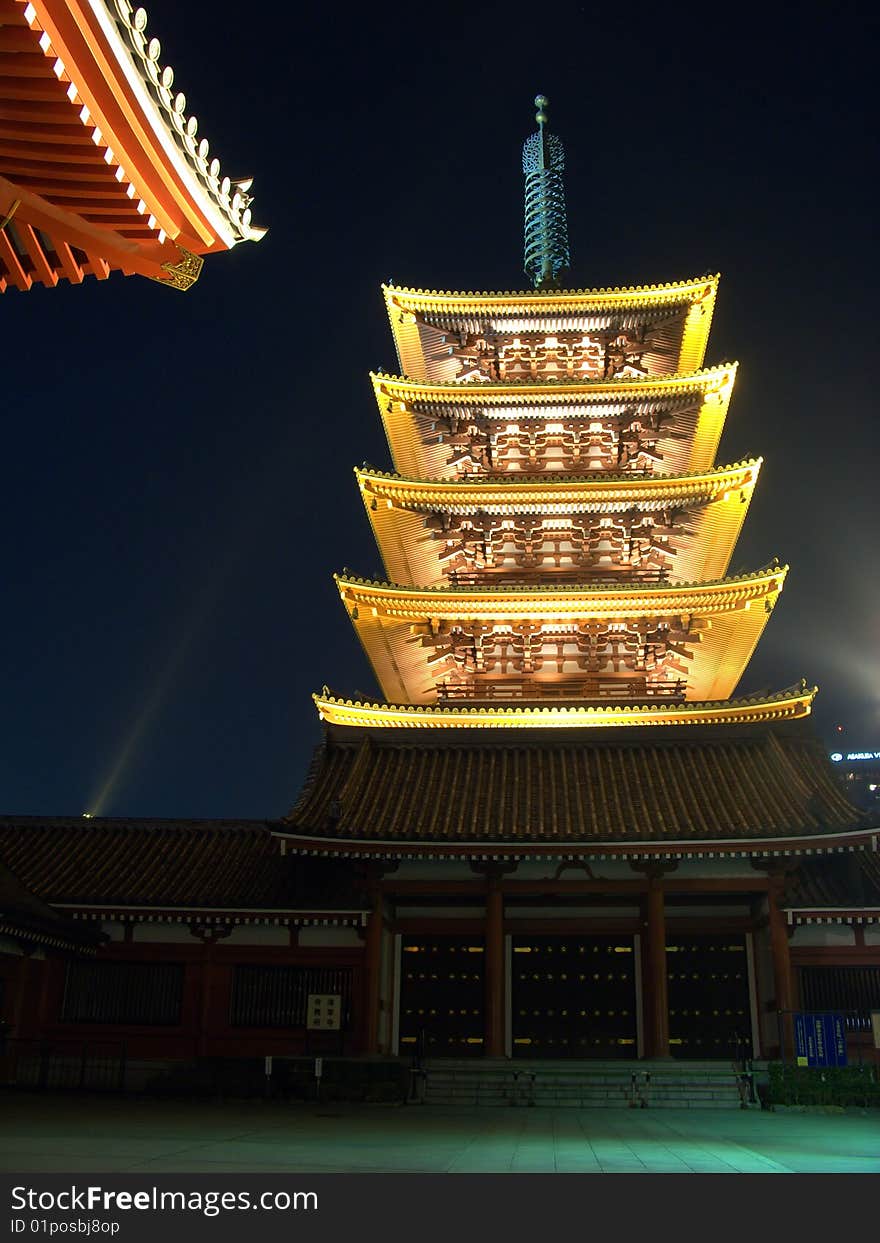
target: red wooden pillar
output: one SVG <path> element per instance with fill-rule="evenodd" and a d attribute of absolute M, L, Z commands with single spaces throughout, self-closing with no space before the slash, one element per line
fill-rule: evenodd
<path fill-rule="evenodd" d="M 18 968 L 16 974 L 16 991 L 12 1009 L 11 1036 L 17 1038 L 22 1038 L 31 1033 L 27 1030 L 28 1024 L 30 994 L 34 972 L 32 967 L 30 954 L 22 954 L 18 961 Z"/>
<path fill-rule="evenodd" d="M 379 1050 L 380 999 L 383 922 L 383 900 L 380 891 L 374 891 L 371 895 L 372 908 L 368 916 L 364 952 L 364 993 L 365 1011 L 364 1034 L 364 1051 L 368 1054 L 377 1054 Z"/>
<path fill-rule="evenodd" d="M 204 941 L 202 953 L 198 1024 L 197 1051 L 197 1056 L 206 1056 L 209 1048 L 209 1025 L 214 969 L 214 944 L 208 936 Z"/>
<path fill-rule="evenodd" d="M 504 1041 L 505 992 L 504 987 L 504 913 L 503 898 L 498 877 L 488 876 L 487 885 L 485 927 L 484 980 L 485 991 L 484 1036 L 484 1055 L 490 1057 L 503 1057 L 505 1052 Z"/>
<path fill-rule="evenodd" d="M 661 873 L 651 872 L 648 876 L 648 887 L 645 903 L 645 919 L 647 975 L 647 995 L 645 1009 L 647 1054 L 652 1057 L 665 1058 L 670 1056 L 665 915 L 665 904 Z"/>
<path fill-rule="evenodd" d="M 787 923 L 782 909 L 783 895 L 785 881 L 784 876 L 773 876 L 768 891 L 768 921 L 773 968 L 776 1009 L 783 1012 L 780 1025 L 782 1044 L 780 1056 L 792 1051 L 792 1022 L 791 1013 L 793 1006 L 792 974 Z"/>
<path fill-rule="evenodd" d="M 217 1025 L 214 1021 L 213 1006 L 218 978 L 222 969 L 216 960 L 216 942 L 230 935 L 232 928 L 219 926 L 192 927 L 194 934 L 202 939 L 203 945 L 200 966 L 200 978 L 198 1004 L 196 1050 L 198 1056 L 206 1056 L 211 1053 L 212 1035 L 216 1035 Z"/>

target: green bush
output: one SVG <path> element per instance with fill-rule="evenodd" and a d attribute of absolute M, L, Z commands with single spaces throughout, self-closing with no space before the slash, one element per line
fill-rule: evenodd
<path fill-rule="evenodd" d="M 854 1066 L 827 1068 L 800 1067 L 789 1064 L 774 1063 L 769 1066 L 769 1089 L 767 1093 L 767 1103 L 781 1105 L 880 1106 L 880 1083 L 872 1066 Z"/>

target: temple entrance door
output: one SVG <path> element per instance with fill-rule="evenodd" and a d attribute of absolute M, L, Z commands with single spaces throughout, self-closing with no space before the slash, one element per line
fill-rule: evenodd
<path fill-rule="evenodd" d="M 523 1058 L 633 1058 L 637 1057 L 636 960 L 633 935 L 592 935 L 512 936 L 511 951 L 512 1056 Z"/>
<path fill-rule="evenodd" d="M 741 934 L 675 934 L 667 928 L 667 962 L 670 1050 L 673 1057 L 697 1059 L 730 1058 L 737 1046 L 751 1056 L 752 1038 L 748 956 L 745 936 Z"/>
<path fill-rule="evenodd" d="M 399 1050 L 402 1055 L 422 1053 L 428 1057 L 458 1057 L 481 1056 L 484 1048 L 484 941 L 480 936 L 465 937 L 448 935 L 412 936 L 404 935 L 401 939 L 399 1024 Z"/>

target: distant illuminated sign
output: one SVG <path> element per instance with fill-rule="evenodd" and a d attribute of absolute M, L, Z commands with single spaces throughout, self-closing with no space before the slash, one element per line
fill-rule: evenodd
<path fill-rule="evenodd" d="M 830 759 L 834 762 L 839 762 L 844 761 L 849 762 L 880 761 L 880 751 L 855 751 L 844 754 L 839 752 L 831 752 Z"/>

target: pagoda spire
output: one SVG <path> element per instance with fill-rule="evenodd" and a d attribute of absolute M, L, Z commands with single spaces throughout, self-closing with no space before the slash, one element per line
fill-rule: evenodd
<path fill-rule="evenodd" d="M 524 270 L 537 289 L 557 286 L 560 273 L 568 269 L 570 265 L 566 210 L 562 174 L 564 170 L 564 148 L 560 139 L 546 130 L 548 99 L 539 94 L 535 100 L 538 131 L 527 138 L 523 147 L 523 171 L 525 178 Z"/>

